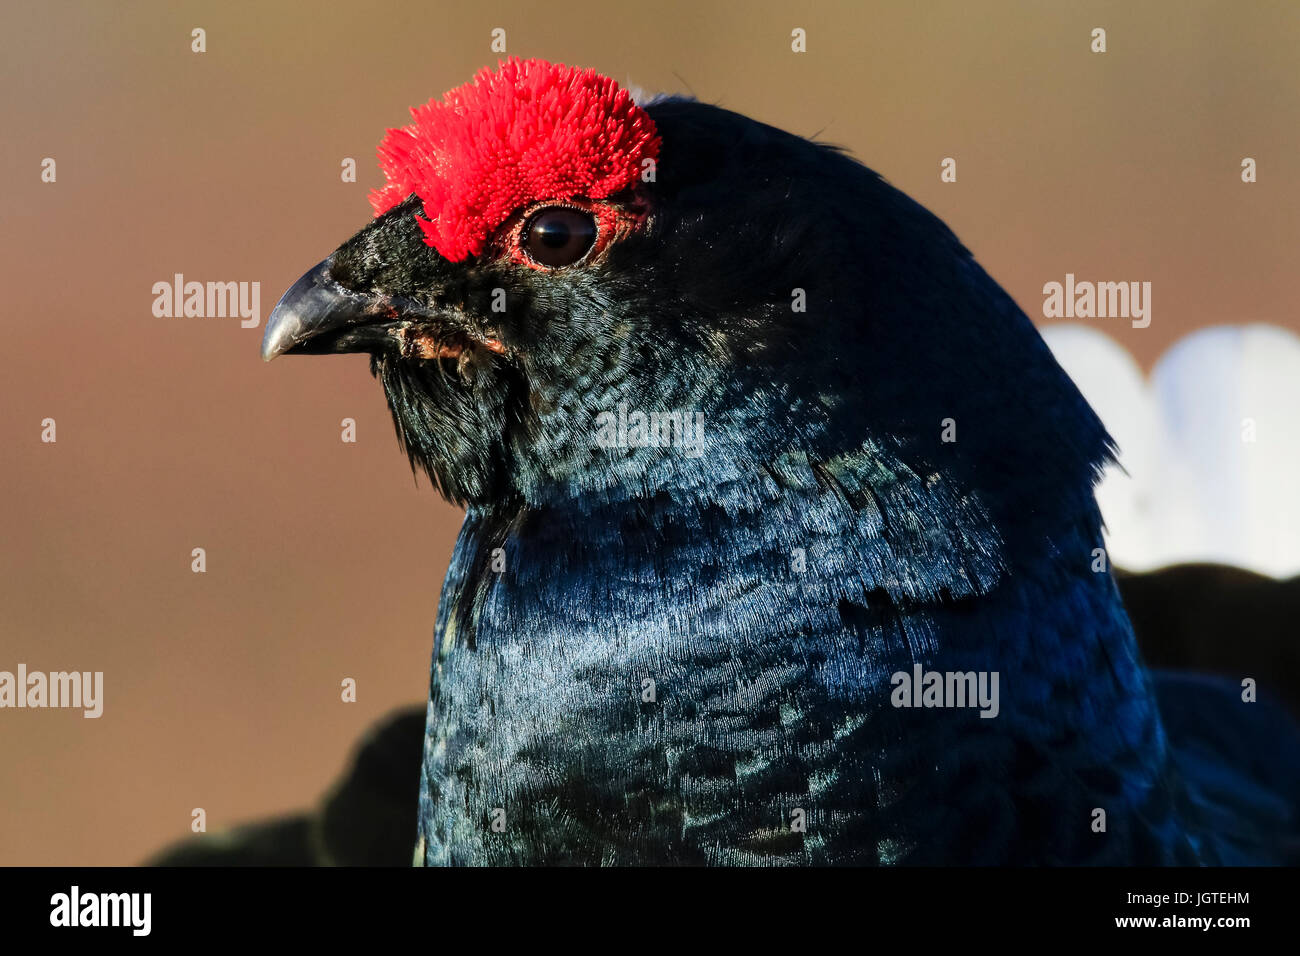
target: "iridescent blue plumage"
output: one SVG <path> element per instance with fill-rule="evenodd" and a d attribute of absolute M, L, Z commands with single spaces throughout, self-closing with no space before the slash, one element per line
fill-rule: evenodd
<path fill-rule="evenodd" d="M 422 846 L 428 863 L 1193 863 L 1281 861 L 1295 824 L 1294 794 L 1269 792 L 1266 780 L 1233 782 L 1232 748 L 1174 761 L 1154 692 L 1105 561 L 1092 485 L 1110 450 L 1102 427 L 1016 307 L 935 218 L 843 156 L 705 106 L 669 101 L 650 110 L 665 137 L 665 162 L 689 163 L 714 186 L 706 209 L 685 206 L 694 183 L 668 180 L 658 230 L 633 255 L 671 259 L 678 216 L 731 216 L 739 233 L 648 285 L 670 301 L 645 304 L 672 327 L 718 330 L 724 346 L 669 333 L 661 345 L 635 343 L 647 378 L 607 378 L 608 361 L 548 394 L 546 369 L 533 370 L 535 455 L 514 475 L 514 499 L 471 506 L 443 594 L 421 805 Z M 702 409 L 707 423 L 704 455 L 691 459 L 676 449 L 582 450 L 595 412 L 629 401 L 641 407 Z M 972 709 L 892 707 L 890 676 L 920 663 L 925 671 L 998 673 L 1001 709 L 991 720 Z M 718 182 L 753 182 L 748 210 L 771 222 L 746 226 Z M 819 327 L 778 314 L 795 285 L 806 289 Z M 1266 803 L 1272 834 L 1231 820 Z M 811 227 L 840 232 L 802 250 Z M 613 263 L 603 291 L 623 293 Z M 786 205 L 762 208 L 775 186 Z M 692 286 L 714 268 L 714 286 Z"/>

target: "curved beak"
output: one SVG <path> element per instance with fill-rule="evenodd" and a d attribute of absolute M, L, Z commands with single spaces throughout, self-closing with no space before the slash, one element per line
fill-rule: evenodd
<path fill-rule="evenodd" d="M 459 358 L 466 349 L 480 349 L 503 355 L 508 349 L 489 332 L 467 327 L 461 318 L 419 305 L 407 297 L 376 291 L 353 291 L 332 278 L 333 255 L 309 270 L 286 291 L 268 317 L 261 348 L 262 359 L 268 361 L 284 354 L 324 354 L 358 352 L 380 353 L 388 350 L 405 358 L 426 359 Z"/>
<path fill-rule="evenodd" d="M 389 320 L 396 314 L 390 302 L 384 297 L 353 292 L 339 285 L 330 275 L 331 257 L 316 265 L 293 284 L 280 299 L 267 320 L 261 350 L 262 360 L 269 361 L 285 353 L 312 354 L 364 351 L 383 338 L 386 333 L 388 322 L 376 327 L 375 319 Z"/>

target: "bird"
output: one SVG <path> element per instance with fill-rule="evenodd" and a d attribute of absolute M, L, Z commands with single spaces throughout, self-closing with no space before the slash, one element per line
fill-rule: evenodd
<path fill-rule="evenodd" d="M 1209 865 L 1286 863 L 1300 859 L 1300 737 L 1285 710 L 1233 681 L 1147 669 L 1107 559 L 1094 486 L 1116 447 L 1024 313 L 942 221 L 845 151 L 692 98 L 670 95 L 641 100 L 596 70 L 513 56 L 412 111 L 412 123 L 388 130 L 377 151 L 385 184 L 370 195 L 374 218 L 287 290 L 267 320 L 261 355 L 367 353 L 410 465 L 465 514 L 438 602 L 412 847 L 417 865 Z"/>

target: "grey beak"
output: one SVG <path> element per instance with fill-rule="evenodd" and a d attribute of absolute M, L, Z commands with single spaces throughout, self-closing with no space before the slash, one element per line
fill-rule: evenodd
<path fill-rule="evenodd" d="M 358 350 L 362 338 L 373 337 L 375 330 L 366 328 L 365 324 L 385 315 L 385 302 L 378 297 L 355 293 L 342 287 L 331 278 L 329 267 L 332 260 L 327 258 L 298 279 L 280 299 L 267 320 L 261 351 L 263 360 L 268 361 L 288 352 L 320 354 Z"/>

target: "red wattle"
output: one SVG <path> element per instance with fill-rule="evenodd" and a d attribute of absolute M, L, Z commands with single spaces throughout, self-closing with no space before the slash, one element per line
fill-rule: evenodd
<path fill-rule="evenodd" d="M 425 219 L 418 220 L 426 241 L 448 260 L 459 261 L 481 253 L 490 234 L 520 207 L 543 200 L 603 199 L 631 185 L 641 172 L 643 160 L 656 158 L 661 144 L 652 120 L 616 82 L 595 72 L 534 59 L 509 58 L 494 71 L 484 68 L 471 82 L 412 110 L 413 124 L 388 131 L 377 152 L 388 183 L 369 196 L 376 215 L 381 215 L 414 193 L 422 200 Z"/>

